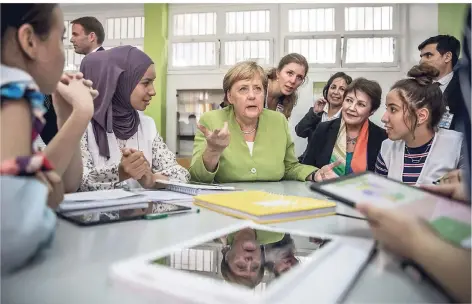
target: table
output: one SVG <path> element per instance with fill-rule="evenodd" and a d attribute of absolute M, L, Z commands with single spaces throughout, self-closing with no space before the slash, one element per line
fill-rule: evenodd
<path fill-rule="evenodd" d="M 147 294 L 117 287 L 109 278 L 109 266 L 114 262 L 149 252 L 186 240 L 203 233 L 207 233 L 238 221 L 237 219 L 203 209 L 199 214 L 192 214 L 155 221 L 141 221 L 125 222 L 94 227 L 78 227 L 65 221 L 59 220 L 55 240 L 50 250 L 28 267 L 1 281 L 1 303 L 18 304 L 28 303 L 43 304 L 105 303 L 121 304 L 168 303 L 154 298 Z M 391 302 L 447 302 L 442 295 L 428 285 L 416 282 L 398 269 L 382 273 L 378 265 L 378 259 L 374 259 L 362 274 L 346 298 L 346 302 Z M 362 237 L 371 237 L 366 222 L 351 218 L 339 216 L 330 216 L 313 219 L 275 224 L 275 226 L 321 233 L 338 234 Z M 239 188 L 264 190 L 275 193 L 313 197 L 318 195 L 309 190 L 308 183 L 288 181 L 269 183 L 245 183 L 233 184 Z M 339 204 L 337 212 L 350 213 L 350 208 Z M 312 295 L 307 302 L 312 303 Z"/>

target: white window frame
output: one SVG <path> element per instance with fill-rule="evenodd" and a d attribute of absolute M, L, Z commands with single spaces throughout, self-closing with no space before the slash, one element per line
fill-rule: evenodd
<path fill-rule="evenodd" d="M 400 46 L 402 38 L 400 15 L 401 17 L 403 7 L 399 4 L 393 3 L 352 3 L 338 4 L 334 3 L 312 4 L 280 4 L 280 36 L 286 41 L 281 47 L 281 57 L 288 52 L 288 39 L 321 38 L 328 38 L 339 37 L 337 44 L 336 64 L 309 63 L 310 69 L 335 68 L 340 70 L 357 68 L 368 69 L 385 68 L 400 69 Z M 367 37 L 392 37 L 395 39 L 394 48 L 394 61 L 391 63 L 356 63 L 346 64 L 345 62 L 347 47 L 341 47 L 342 40 L 346 41 L 347 38 L 364 38 Z M 345 31 L 345 16 L 344 12 L 346 7 L 381 7 L 383 6 L 393 6 L 392 17 L 392 30 L 374 31 L 375 30 L 363 31 Z M 288 32 L 289 10 L 296 9 L 317 9 L 320 8 L 335 8 L 335 31 L 311 32 Z"/>
<path fill-rule="evenodd" d="M 263 65 L 263 67 L 272 67 L 276 56 L 275 48 L 279 23 L 278 20 L 278 4 L 257 4 L 249 5 L 227 4 L 222 5 L 206 4 L 196 4 L 189 8 L 188 5 L 176 4 L 171 4 L 169 7 L 169 13 L 168 24 L 169 28 L 168 55 L 168 72 L 187 71 L 201 71 L 205 70 L 218 71 L 226 71 L 229 66 L 224 64 L 225 63 L 223 44 L 228 41 L 251 40 L 269 40 L 269 64 Z M 172 44 L 180 42 L 212 42 L 216 41 L 215 66 L 199 66 L 177 67 L 172 66 L 173 59 L 172 56 Z M 268 33 L 226 34 L 226 12 L 233 12 L 257 11 L 260 10 L 270 10 L 270 25 Z M 216 31 L 215 35 L 188 36 L 174 36 L 173 31 L 174 15 L 182 14 L 203 13 L 208 13 L 211 12 L 216 13 Z"/>

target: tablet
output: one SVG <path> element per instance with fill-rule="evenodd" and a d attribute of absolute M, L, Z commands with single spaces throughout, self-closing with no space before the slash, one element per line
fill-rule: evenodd
<path fill-rule="evenodd" d="M 64 212 L 57 212 L 57 215 L 61 218 L 80 226 L 88 226 L 104 224 L 123 221 L 127 221 L 148 218 L 152 219 L 158 214 L 165 214 L 167 215 L 181 213 L 192 211 L 192 207 L 183 206 L 171 203 L 151 201 L 152 202 L 146 202 L 128 205 L 115 206 L 104 208 L 97 208 Z"/>
<path fill-rule="evenodd" d="M 445 238 L 457 244 L 463 245 L 471 238 L 471 207 L 461 202 L 435 194 L 417 187 L 408 185 L 370 172 L 363 173 L 346 176 L 320 183 L 314 183 L 309 187 L 314 191 L 327 195 L 340 202 L 355 208 L 356 204 L 362 202 L 369 203 L 377 206 L 377 207 L 401 209 L 410 214 L 418 216 L 426 220 Z"/>
<path fill-rule="evenodd" d="M 200 303 L 302 303 L 314 295 L 317 301 L 323 303 L 336 303 L 346 294 L 370 258 L 374 247 L 373 240 L 308 232 L 264 226 L 245 221 L 207 233 L 194 236 L 191 240 L 113 264 L 111 268 L 111 274 L 115 282 L 140 292 L 147 291 L 156 293 L 155 302 L 171 303 L 195 303 L 195 298 Z"/>

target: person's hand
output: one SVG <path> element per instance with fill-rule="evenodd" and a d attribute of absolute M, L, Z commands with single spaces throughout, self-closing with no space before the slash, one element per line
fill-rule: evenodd
<path fill-rule="evenodd" d="M 199 124 L 198 125 L 199 130 L 203 133 L 206 139 L 207 143 L 207 148 L 214 152 L 222 153 L 225 148 L 229 145 L 230 141 L 230 133 L 228 129 L 228 122 L 224 122 L 224 126 L 221 130 L 217 129 L 210 131 L 205 127 Z"/>
<path fill-rule="evenodd" d="M 325 180 L 327 180 L 334 179 L 339 177 L 334 171 L 333 169 L 338 166 L 343 162 L 339 160 L 335 162 L 324 166 L 317 171 L 316 172 L 314 178 L 316 182 L 321 182 Z"/>
<path fill-rule="evenodd" d="M 381 208 L 376 207 L 370 204 L 359 203 L 356 207 L 367 219 L 372 231 L 374 239 L 378 240 L 383 247 L 396 254 L 405 258 L 413 259 L 417 250 L 421 250 L 421 242 L 426 241 L 427 238 L 437 238 L 437 236 L 428 223 L 417 217 L 397 209 Z"/>
<path fill-rule="evenodd" d="M 118 168 L 120 179 L 120 181 L 126 180 L 132 178 L 136 180 L 140 180 L 144 175 L 150 172 L 150 168 L 149 164 L 144 156 L 143 152 L 133 149 L 128 149 L 126 148 L 122 150 L 122 157 Z"/>
<path fill-rule="evenodd" d="M 47 203 L 50 208 L 54 210 L 58 207 L 59 204 L 63 201 L 64 197 L 64 190 L 62 180 L 60 176 L 56 172 L 52 171 L 40 171 L 36 174 L 36 178 L 42 182 L 47 186 L 48 190 L 48 198 Z"/>
<path fill-rule="evenodd" d="M 98 96 L 98 92 L 92 88 L 93 82 L 84 78 L 82 73 L 75 74 L 63 74 L 52 97 L 53 102 L 56 113 L 59 119 L 65 120 L 73 110 L 80 111 L 81 114 L 89 118 L 93 117 L 94 108 L 93 99 Z"/>
<path fill-rule="evenodd" d="M 439 182 L 440 185 L 445 184 L 449 184 L 460 183 L 462 180 L 462 170 L 458 169 L 454 170 L 449 172 L 440 179 Z"/>
<path fill-rule="evenodd" d="M 449 184 L 431 185 L 420 185 L 420 187 L 428 191 L 430 191 L 446 197 L 462 201 L 467 202 L 468 200 L 466 193 L 466 185 L 463 183 L 458 182 Z"/>
<path fill-rule="evenodd" d="M 315 114 L 323 112 L 324 108 L 327 103 L 327 100 L 322 97 L 318 99 L 314 102 L 313 110 Z"/>

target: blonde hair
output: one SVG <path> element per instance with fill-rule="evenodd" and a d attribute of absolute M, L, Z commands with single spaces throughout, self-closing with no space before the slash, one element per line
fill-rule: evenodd
<path fill-rule="evenodd" d="M 224 77 L 223 82 L 224 100 L 224 104 L 227 105 L 229 104 L 227 97 L 227 94 L 235 83 L 242 80 L 249 80 L 254 78 L 258 75 L 261 79 L 262 83 L 264 89 L 267 88 L 268 79 L 262 67 L 253 61 L 244 61 L 236 64 L 230 68 Z"/>
<path fill-rule="evenodd" d="M 308 73 L 309 67 L 308 63 L 306 59 L 303 55 L 296 53 L 290 53 L 281 58 L 277 68 L 273 68 L 268 71 L 267 74 L 268 79 L 273 80 L 277 80 L 277 71 L 279 72 L 287 65 L 291 63 L 295 63 L 300 65 L 305 68 L 305 77 Z M 284 97 L 283 104 L 284 108 L 283 113 L 287 119 L 290 118 L 293 108 L 297 102 L 298 96 L 297 92 L 294 92 L 290 95 Z"/>

